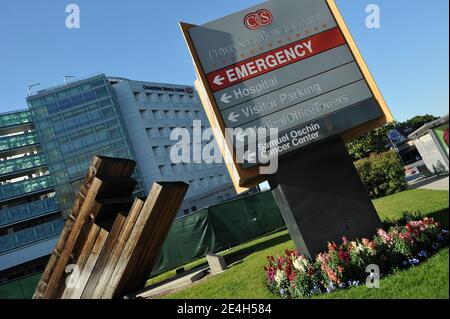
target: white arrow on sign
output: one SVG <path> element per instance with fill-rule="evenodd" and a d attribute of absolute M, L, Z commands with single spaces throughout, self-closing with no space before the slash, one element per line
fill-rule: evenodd
<path fill-rule="evenodd" d="M 246 162 L 254 163 L 256 159 L 256 153 L 254 152 L 246 151 L 244 154 L 244 160 L 248 161 Z"/>
<path fill-rule="evenodd" d="M 221 99 L 221 103 L 222 102 L 226 104 L 228 104 L 229 103 L 231 98 L 232 98 L 232 96 L 227 94 L 228 93 L 224 93 L 221 97 L 220 101 Z"/>
<path fill-rule="evenodd" d="M 237 122 L 240 115 L 236 113 L 232 112 L 231 112 L 228 117 L 228 120 L 234 123 Z"/>
<path fill-rule="evenodd" d="M 214 78 L 213 83 L 220 86 L 222 85 L 224 80 L 225 80 L 224 76 L 223 78 L 220 74 L 218 75 Z"/>

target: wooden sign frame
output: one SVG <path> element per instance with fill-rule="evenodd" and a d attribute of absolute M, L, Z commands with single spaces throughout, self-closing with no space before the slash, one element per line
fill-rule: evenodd
<path fill-rule="evenodd" d="M 215 136 L 236 190 L 239 194 L 253 187 L 266 180 L 266 176 L 259 174 L 259 166 L 244 169 L 236 160 L 236 156 L 232 142 L 227 139 L 225 135 L 225 124 L 218 106 L 215 100 L 213 93 L 208 84 L 207 77 L 202 68 L 200 60 L 193 43 L 189 30 L 197 25 L 180 22 L 180 27 L 192 57 L 197 77 L 195 84 L 197 90 L 211 126 L 215 132 Z M 349 141 L 361 135 L 393 121 L 393 116 L 385 101 L 355 42 L 342 16 L 333 0 L 325 0 L 334 18 L 346 41 L 348 46 L 374 97 L 377 101 L 383 114 L 381 117 L 357 127 L 341 135 L 344 141 Z"/>

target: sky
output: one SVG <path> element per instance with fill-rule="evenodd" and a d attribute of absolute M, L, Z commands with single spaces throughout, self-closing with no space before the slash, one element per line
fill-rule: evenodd
<path fill-rule="evenodd" d="M 38 83 L 44 88 L 62 84 L 64 75 L 82 77 L 99 73 L 138 80 L 193 85 L 195 75 L 191 59 L 178 26 L 178 21 L 201 24 L 263 2 L 254 0 L 229 0 L 225 1 L 207 0 L 168 0 L 164 1 L 146 0 L 67 0 L 0 0 L 0 112 L 26 108 L 27 85 Z M 337 4 L 365 60 L 396 119 L 402 121 L 419 114 L 431 114 L 439 116 L 448 114 L 449 92 L 449 4 L 448 0 L 411 1 L 407 0 L 336 0 Z M 365 22 L 367 15 L 366 6 L 372 3 L 377 4 L 381 11 L 381 25 L 379 29 L 367 29 Z M 68 29 L 65 25 L 67 14 L 64 9 L 72 2 L 80 7 L 80 29 Z"/>

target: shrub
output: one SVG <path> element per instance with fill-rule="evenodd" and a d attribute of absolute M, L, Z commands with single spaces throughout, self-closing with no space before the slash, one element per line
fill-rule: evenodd
<path fill-rule="evenodd" d="M 406 189 L 406 185 L 404 167 L 394 150 L 379 154 L 372 154 L 370 157 L 354 162 L 361 179 L 368 189 L 371 198 L 377 198 L 389 195 L 402 191 Z"/>
<path fill-rule="evenodd" d="M 310 260 L 294 251 L 286 251 L 284 256 L 275 257 L 271 256 L 267 257 L 269 264 L 265 267 L 267 287 L 274 293 L 284 298 L 297 298 L 306 297 L 358 285 L 367 279 L 366 266 L 374 264 L 378 266 L 381 273 L 386 274 L 396 269 L 414 266 L 427 258 L 440 247 L 448 244 L 448 231 L 442 230 L 440 225 L 431 218 L 426 217 L 420 220 L 410 220 L 403 226 L 393 226 L 386 231 L 380 228 L 372 240 L 366 239 L 349 241 L 344 237 L 342 242 L 339 246 L 335 243 L 329 243 L 327 251 L 317 255 L 315 260 Z"/>

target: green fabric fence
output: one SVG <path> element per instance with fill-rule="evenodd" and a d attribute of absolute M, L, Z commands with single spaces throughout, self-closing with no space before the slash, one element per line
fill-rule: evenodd
<path fill-rule="evenodd" d="M 175 220 L 152 271 L 152 276 L 180 266 L 203 257 L 208 253 L 214 253 L 228 249 L 284 227 L 285 225 L 271 192 L 264 192 L 205 208 L 197 212 Z"/>
<path fill-rule="evenodd" d="M 31 299 L 35 291 L 35 289 L 41 277 L 42 273 L 38 273 L 33 275 L 14 280 L 6 283 L 0 284 L 0 299 Z"/>

